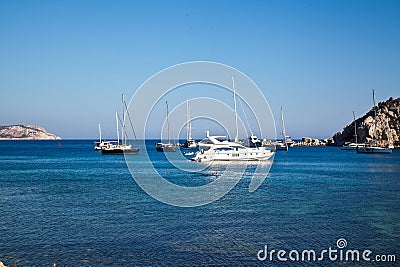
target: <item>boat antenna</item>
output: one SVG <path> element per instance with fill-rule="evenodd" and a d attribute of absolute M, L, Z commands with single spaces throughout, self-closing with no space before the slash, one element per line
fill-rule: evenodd
<path fill-rule="evenodd" d="M 232 75 L 232 85 L 234 97 L 234 104 L 235 120 L 236 131 L 235 136 L 235 142 L 238 142 L 238 119 L 236 103 L 236 94 L 234 81 L 234 77 Z"/>
<path fill-rule="evenodd" d="M 126 111 L 126 113 L 128 116 L 129 121 L 135 138 L 135 141 L 137 139 L 135 131 L 133 125 L 130 115 L 127 108 L 126 102 L 124 102 L 125 107 Z"/>
<path fill-rule="evenodd" d="M 119 135 L 119 131 L 118 127 L 119 121 L 118 123 L 119 118 L 118 117 L 118 113 L 117 112 L 115 113 L 116 117 L 116 125 L 117 139 L 119 145 L 119 139 L 120 141 Z"/>
<path fill-rule="evenodd" d="M 125 131 L 125 116 L 124 99 L 124 93 L 122 93 L 122 127 L 121 131 L 122 139 L 123 144 L 126 144 Z"/>
<path fill-rule="evenodd" d="M 167 128 L 168 140 L 168 144 L 170 144 L 170 140 L 169 127 L 169 114 L 168 107 L 168 103 L 166 100 L 166 105 L 167 119 Z"/>
<path fill-rule="evenodd" d="M 356 145 L 358 143 L 357 128 L 356 119 L 354 109 L 353 111 L 354 125 L 354 133 L 355 141 Z"/>

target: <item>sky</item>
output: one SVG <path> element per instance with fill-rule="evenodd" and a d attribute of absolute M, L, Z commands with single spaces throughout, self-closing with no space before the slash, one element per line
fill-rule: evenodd
<path fill-rule="evenodd" d="M 0 125 L 22 124 L 39 125 L 65 139 L 98 138 L 97 126 L 101 123 L 104 137 L 115 137 L 115 111 L 120 109 L 121 91 L 129 99 L 148 78 L 167 67 L 189 61 L 211 61 L 229 65 L 250 77 L 260 88 L 269 104 L 279 130 L 280 107 L 283 106 L 287 133 L 296 139 L 305 136 L 320 138 L 330 137 L 352 121 L 352 110 L 358 117 L 365 114 L 372 106 L 371 88 L 375 88 L 378 101 L 400 96 L 400 1 L 201 1 L 14 1 L 0 0 Z M 201 138 L 202 133 L 195 131 L 195 137 Z"/>

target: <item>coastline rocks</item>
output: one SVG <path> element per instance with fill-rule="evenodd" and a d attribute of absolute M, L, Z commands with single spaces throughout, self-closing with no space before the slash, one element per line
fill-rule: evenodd
<path fill-rule="evenodd" d="M 43 128 L 38 126 L 22 125 L 13 125 L 9 126 L 0 126 L 0 140 L 60 140 L 61 138 L 53 134 L 49 133 Z"/>
<path fill-rule="evenodd" d="M 294 144 L 294 146 L 325 146 L 326 144 L 326 140 L 322 141 L 318 139 L 314 139 L 309 137 L 303 137 L 301 141 Z"/>
<path fill-rule="evenodd" d="M 374 107 L 367 113 L 363 117 L 356 119 L 357 137 L 359 143 L 365 143 L 374 140 L 375 135 L 379 145 L 384 146 L 388 145 L 388 137 L 391 144 L 398 146 L 400 145 L 400 98 L 395 99 L 391 98 L 384 102 L 380 102 L 377 107 Z M 354 133 L 354 121 L 349 124 L 350 125 L 345 126 L 342 132 L 338 132 L 332 137 L 334 141 L 335 145 L 341 146 L 346 142 L 355 142 Z M 376 129 L 374 120 L 375 108 L 376 110 Z"/>

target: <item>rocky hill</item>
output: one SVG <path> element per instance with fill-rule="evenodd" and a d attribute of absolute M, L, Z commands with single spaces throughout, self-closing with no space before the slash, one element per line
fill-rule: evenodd
<path fill-rule="evenodd" d="M 61 138 L 53 134 L 49 133 L 43 128 L 38 126 L 22 125 L 12 125 L 10 126 L 0 126 L 0 140 L 57 140 L 61 139 Z"/>
<path fill-rule="evenodd" d="M 377 115 L 376 124 L 376 133 L 378 144 L 384 146 L 388 144 L 388 135 L 389 137 L 390 143 L 400 147 L 400 98 L 394 99 L 391 97 L 388 101 L 378 103 L 377 107 L 373 108 L 361 118 L 356 119 L 358 143 L 362 143 L 372 141 L 375 135 L 374 112 L 376 108 Z M 335 134 L 333 138 L 335 145 L 342 145 L 346 142 L 354 142 L 354 121 L 343 128 L 343 131 Z"/>

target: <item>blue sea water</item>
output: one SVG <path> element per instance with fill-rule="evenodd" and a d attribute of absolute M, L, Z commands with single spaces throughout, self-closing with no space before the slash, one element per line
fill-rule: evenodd
<path fill-rule="evenodd" d="M 175 207 L 161 203 L 146 194 L 134 181 L 122 155 L 105 155 L 93 150 L 93 142 L 88 140 L 65 140 L 59 141 L 0 141 L 0 261 L 9 266 L 50 266 L 54 262 L 59 266 L 169 266 L 220 265 L 297 266 L 396 266 L 400 260 L 400 151 L 396 150 L 390 155 L 358 154 L 352 151 L 343 151 L 336 147 L 296 147 L 287 152 L 277 152 L 269 175 L 260 188 L 251 194 L 248 189 L 250 179 L 242 179 L 234 189 L 221 199 L 208 205 L 194 208 Z M 259 261 L 256 254 L 267 245 L 269 250 L 309 250 L 338 249 L 336 242 L 341 238 L 347 239 L 347 249 L 371 250 L 373 255 L 382 254 L 396 256 L 397 263 L 338 261 L 333 261 L 326 258 L 321 262 L 307 261 L 280 262 L 276 257 L 271 260 Z M 185 184 L 193 184 L 193 175 L 175 175 L 172 165 L 163 165 L 164 172 L 171 175 L 170 179 Z M 161 165 L 164 157 L 153 149 L 153 142 L 148 142 L 150 157 Z M 204 184 L 209 182 L 210 176 L 199 174 L 194 183 Z"/>

